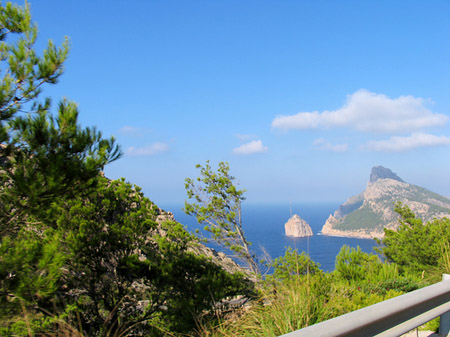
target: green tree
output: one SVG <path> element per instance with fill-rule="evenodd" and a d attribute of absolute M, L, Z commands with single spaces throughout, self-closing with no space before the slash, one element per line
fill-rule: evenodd
<path fill-rule="evenodd" d="M 0 248 L 1 259 L 0 272 L 2 279 L 0 295 L 0 312 L 4 318 L 16 317 L 24 306 L 34 320 L 36 333 L 52 333 L 52 326 L 44 323 L 48 320 L 47 312 L 51 312 L 57 318 L 69 314 L 69 322 L 75 322 L 79 332 L 90 336 L 125 335 L 129 334 L 162 335 L 169 333 L 194 331 L 199 320 L 216 318 L 215 306 L 226 298 L 248 293 L 252 287 L 242 274 L 230 274 L 206 257 L 194 252 L 198 242 L 196 237 L 186 231 L 182 225 L 171 220 L 156 221 L 161 214 L 160 209 L 144 196 L 138 187 L 133 186 L 122 179 L 113 181 L 100 177 L 95 188 L 81 198 L 64 199 L 52 204 L 48 212 L 54 214 L 54 221 L 41 233 L 21 230 L 17 239 L 8 247 L 4 245 L 12 241 L 7 236 Z"/>
<path fill-rule="evenodd" d="M 437 279 L 441 277 L 440 274 L 448 269 L 449 244 L 450 232 L 450 218 L 436 219 L 425 224 L 422 220 L 416 217 L 409 207 L 399 202 L 396 204 L 395 211 L 400 215 L 399 226 L 396 230 L 386 229 L 384 238 L 378 241 L 383 245 L 378 249 L 388 260 L 397 264 L 402 272 L 408 272 L 426 274 Z"/>
<path fill-rule="evenodd" d="M 375 255 L 362 252 L 359 246 L 355 249 L 348 246 L 344 245 L 336 257 L 335 268 L 335 272 L 341 279 L 356 281 L 360 281 L 366 278 L 369 271 L 371 267 L 374 263 L 381 263 L 380 259 Z"/>
<path fill-rule="evenodd" d="M 245 200 L 244 195 L 245 190 L 239 190 L 234 182 L 235 178 L 229 174 L 229 167 L 228 163 L 220 162 L 217 171 L 213 171 L 208 160 L 205 166 L 198 165 L 196 166 L 200 171 L 200 175 L 197 179 L 186 178 L 185 187 L 187 191 L 188 200 L 186 200 L 184 210 L 186 214 L 195 216 L 199 224 L 205 224 L 204 230 L 211 234 L 210 239 L 227 249 L 231 250 L 238 258 L 246 264 L 251 272 L 255 275 L 259 275 L 260 271 L 255 255 L 250 249 L 251 243 L 246 239 L 243 228 L 241 202 Z"/>
<path fill-rule="evenodd" d="M 42 57 L 38 56 L 34 48 L 38 33 L 37 25 L 32 22 L 29 6 L 20 7 L 9 2 L 4 6 L 0 6 L 0 61 L 2 65 L 2 76 L 0 84 L 0 144 L 8 141 L 11 136 L 7 122 L 20 112 L 39 112 L 47 109 L 50 103 L 48 99 L 42 103 L 37 100 L 45 84 L 55 84 L 63 71 L 63 64 L 68 54 L 68 43 L 67 38 L 61 48 L 57 48 L 50 40 Z M 12 39 L 11 43 L 6 42 L 7 38 Z"/>
<path fill-rule="evenodd" d="M 49 231 L 44 235 L 40 235 L 33 231 L 21 231 L 17 237 L 13 240 L 7 236 L 2 239 L 0 246 L 0 317 L 11 317 L 20 312 L 20 307 L 28 308 L 33 306 L 50 308 L 53 304 L 52 299 L 54 294 L 58 288 L 58 281 L 61 275 L 61 269 L 66 260 L 66 256 L 61 250 L 61 238 L 58 232 Z"/>
<path fill-rule="evenodd" d="M 94 128 L 82 128 L 78 123 L 78 109 L 75 103 L 64 100 L 59 103 L 57 113 L 52 115 L 50 98 L 42 100 L 40 95 L 45 84 L 55 84 L 61 74 L 68 50 L 67 42 L 57 49 L 51 41 L 42 56 L 38 56 L 33 47 L 37 36 L 37 27 L 32 23 L 29 6 L 20 7 L 9 3 L 0 7 L 0 58 L 2 73 L 0 80 L 0 315 L 0 335 L 18 335 L 13 326 L 23 327 L 30 322 L 35 333 L 53 334 L 53 323 L 61 319 L 74 323 L 81 334 L 99 336 L 127 334 L 142 335 L 163 335 L 167 333 L 192 331 L 203 316 L 213 317 L 217 303 L 228 297 L 243 293 L 249 286 L 239 274 L 231 275 L 208 258 L 193 253 L 198 240 L 175 221 L 156 221 L 160 210 L 142 195 L 140 189 L 122 180 L 110 181 L 102 175 L 103 166 L 120 157 L 121 153 L 113 138 L 106 139 Z M 25 325 L 21 315 L 30 316 Z M 23 329 L 22 334 L 29 335 L 29 330 Z"/>
<path fill-rule="evenodd" d="M 293 250 L 290 246 L 285 250 L 285 255 L 277 258 L 274 261 L 271 265 L 273 269 L 273 273 L 269 278 L 274 278 L 278 280 L 287 280 L 297 276 L 305 275 L 310 274 L 312 275 L 320 272 L 320 265 L 312 260 L 309 256 L 303 252 L 299 254 L 297 249 Z"/>
<path fill-rule="evenodd" d="M 378 255 L 361 251 L 360 247 L 354 248 L 344 245 L 337 256 L 336 261 L 335 269 L 333 273 L 337 281 L 342 281 L 351 287 L 356 288 L 367 295 L 376 294 L 383 296 L 387 294 L 390 290 L 394 290 L 398 292 L 406 292 L 414 290 L 420 287 L 418 279 L 410 275 L 401 275 L 397 265 L 386 261 L 382 261 Z"/>
<path fill-rule="evenodd" d="M 82 193 L 89 193 L 90 188 L 95 186 L 98 177 L 105 164 L 117 159 L 121 153 L 113 138 L 104 139 L 95 128 L 83 128 L 78 125 L 78 110 L 75 103 L 64 100 L 60 102 L 56 117 L 51 114 L 51 99 L 40 97 L 45 85 L 56 84 L 63 71 L 63 66 L 68 54 L 68 40 L 58 48 L 50 41 L 40 57 L 34 47 L 37 37 L 37 26 L 32 21 L 28 3 L 23 7 L 8 3 L 0 6 L 0 180 L 0 297 L 2 316 L 12 314 L 20 306 L 48 306 L 57 288 L 62 266 L 68 258 L 61 251 L 61 238 L 55 223 L 55 214 L 50 212 L 53 203 L 74 197 Z"/>
<path fill-rule="evenodd" d="M 143 195 L 140 189 L 122 180 L 111 181 L 101 178 L 95 191 L 85 198 L 70 200 L 66 206 L 58 210 L 60 216 L 57 221 L 68 258 L 60 283 L 59 291 L 64 301 L 74 299 L 85 332 L 89 335 L 100 335 L 128 333 L 137 333 L 163 335 L 166 329 L 173 332 L 191 331 L 202 316 L 212 314 L 215 303 L 227 297 L 242 294 L 248 285 L 240 274 L 231 275 L 204 257 L 194 254 L 192 250 L 196 243 L 196 238 L 185 230 L 182 225 L 170 220 L 155 222 L 160 212 L 159 208 Z"/>
<path fill-rule="evenodd" d="M 67 39 L 59 49 L 50 41 L 40 57 L 34 48 L 37 37 L 37 26 L 32 21 L 28 4 L 22 7 L 8 3 L 0 8 L 0 66 L 2 70 L 0 81 L 0 180 L 2 184 L 0 195 L 0 234 L 12 234 L 28 223 L 30 214 L 40 213 L 57 198 L 74 196 L 84 191 L 95 184 L 95 179 L 106 164 L 119 158 L 121 153 L 113 138 L 104 139 L 99 131 L 94 128 L 82 128 L 78 123 L 78 110 L 75 103 L 64 100 L 60 102 L 56 116 L 51 113 L 51 98 L 40 98 L 43 89 L 46 84 L 56 84 L 63 71 L 63 66 L 68 54 L 68 43 Z"/>

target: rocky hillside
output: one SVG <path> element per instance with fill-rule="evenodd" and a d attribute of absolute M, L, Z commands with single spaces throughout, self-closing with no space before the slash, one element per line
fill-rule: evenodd
<path fill-rule="evenodd" d="M 299 237 L 303 237 L 312 236 L 313 234 L 312 230 L 309 224 L 297 214 L 294 214 L 288 221 L 285 225 L 285 234 L 288 236 Z"/>
<path fill-rule="evenodd" d="M 235 261 L 228 257 L 225 253 L 216 251 L 216 250 L 207 246 L 200 242 L 192 242 L 188 250 L 191 251 L 195 254 L 204 256 L 211 260 L 215 264 L 220 266 L 226 271 L 233 274 L 237 272 L 241 273 L 245 275 L 250 279 L 253 277 L 248 271 L 248 270 L 238 265 Z M 160 209 L 162 208 L 157 207 L 156 211 L 157 217 L 156 215 L 155 221 L 160 224 L 166 221 L 173 221 L 177 222 L 172 212 L 167 211 Z"/>
<path fill-rule="evenodd" d="M 395 203 L 399 201 L 409 206 L 414 213 L 426 222 L 435 218 L 440 218 L 445 216 L 449 216 L 450 204 L 450 198 L 445 197 L 418 186 L 407 183 L 390 170 L 381 166 L 373 167 L 370 177 L 370 180 L 365 191 L 358 195 L 350 198 L 335 211 L 334 215 L 330 215 L 322 229 L 322 234 L 334 236 L 347 236 L 365 238 L 383 237 L 383 228 L 391 228 L 395 229 L 398 225 L 398 216 L 394 209 Z"/>

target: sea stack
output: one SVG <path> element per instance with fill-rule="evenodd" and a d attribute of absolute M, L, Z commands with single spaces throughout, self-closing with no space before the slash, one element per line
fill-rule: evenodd
<path fill-rule="evenodd" d="M 308 223 L 305 220 L 301 219 L 299 215 L 295 214 L 288 220 L 288 221 L 285 225 L 285 234 L 288 236 L 299 237 L 303 237 L 312 236 L 313 234 L 312 230 Z"/>

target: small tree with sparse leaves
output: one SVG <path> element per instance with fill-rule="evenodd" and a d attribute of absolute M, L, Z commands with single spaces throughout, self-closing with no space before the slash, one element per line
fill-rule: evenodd
<path fill-rule="evenodd" d="M 187 191 L 188 199 L 185 203 L 185 208 L 184 210 L 186 214 L 195 216 L 199 224 L 205 224 L 204 230 L 211 234 L 210 239 L 234 253 L 234 256 L 243 261 L 254 275 L 259 275 L 260 271 L 255 255 L 250 248 L 251 243 L 246 239 L 243 228 L 241 202 L 245 200 L 244 195 L 245 190 L 239 190 L 234 182 L 235 178 L 229 174 L 229 167 L 228 163 L 220 162 L 217 171 L 213 171 L 208 160 L 205 166 L 198 165 L 196 166 L 200 171 L 200 175 L 197 179 L 186 178 L 185 183 L 185 187 Z"/>

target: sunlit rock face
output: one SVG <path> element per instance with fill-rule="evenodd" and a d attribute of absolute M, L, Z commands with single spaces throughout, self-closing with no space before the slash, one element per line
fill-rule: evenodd
<path fill-rule="evenodd" d="M 334 212 L 328 219 L 322 229 L 321 233 L 325 235 L 336 236 L 343 236 L 365 238 L 380 238 L 384 236 L 384 228 L 397 229 L 399 216 L 395 211 L 395 203 L 400 202 L 407 206 L 419 217 L 425 222 L 432 220 L 434 218 L 441 218 L 449 215 L 450 205 L 450 199 L 430 191 L 418 186 L 407 183 L 389 169 L 380 166 L 372 168 L 369 182 L 365 190 L 358 195 L 351 197 Z"/>
<path fill-rule="evenodd" d="M 312 230 L 308 223 L 305 220 L 301 219 L 299 215 L 295 214 L 288 220 L 288 221 L 285 225 L 285 234 L 288 236 L 299 237 L 303 237 L 312 236 L 313 234 Z"/>

